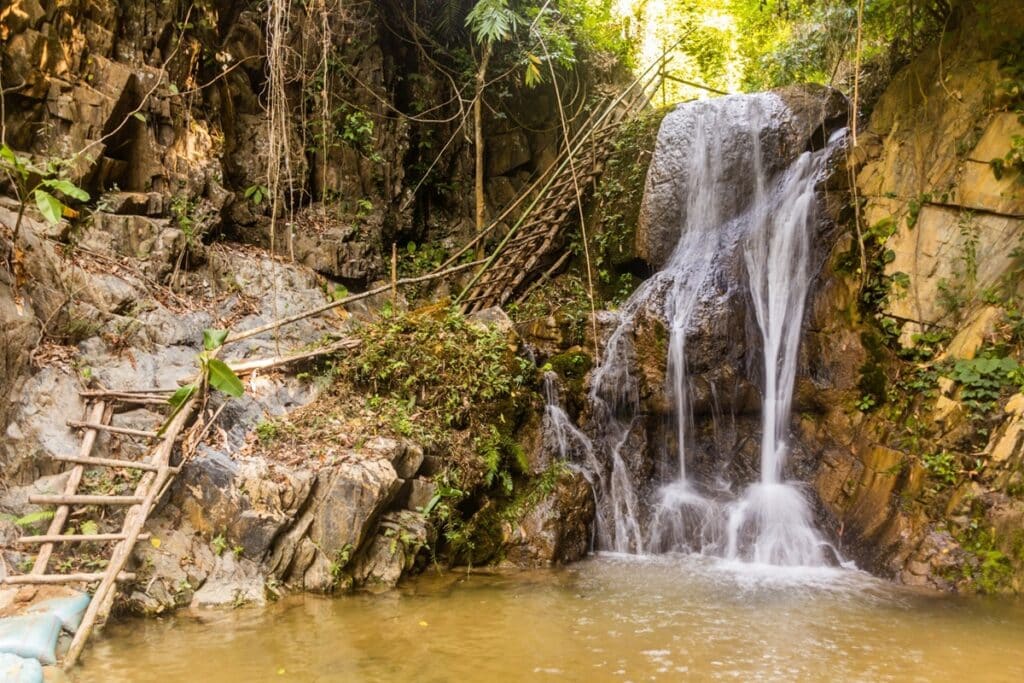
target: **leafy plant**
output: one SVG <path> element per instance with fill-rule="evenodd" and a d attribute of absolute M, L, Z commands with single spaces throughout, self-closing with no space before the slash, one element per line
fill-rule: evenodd
<path fill-rule="evenodd" d="M 229 333 L 227 330 L 205 329 L 203 333 L 204 350 L 196 356 L 201 368 L 202 380 L 198 383 L 188 383 L 178 388 L 167 400 L 173 410 L 157 433 L 162 434 L 174 418 L 200 388 L 204 383 L 236 399 L 244 394 L 244 386 L 239 378 L 227 364 L 215 357 L 213 353 L 223 345 Z"/>
<path fill-rule="evenodd" d="M 950 377 L 960 385 L 960 395 L 965 405 L 975 414 L 986 414 L 995 408 L 1004 387 L 1012 386 L 1020 370 L 1020 364 L 1012 358 L 979 357 L 974 359 L 957 361 L 953 367 Z"/>
<path fill-rule="evenodd" d="M 254 206 L 258 206 L 266 199 L 269 194 L 269 190 L 265 185 L 259 184 L 253 184 L 245 189 L 243 194 L 244 198 L 250 201 Z"/>
<path fill-rule="evenodd" d="M 14 520 L 14 524 L 21 527 L 28 527 L 33 526 L 42 522 L 51 520 L 54 516 L 54 511 L 50 510 L 39 510 L 25 515 Z"/>
<path fill-rule="evenodd" d="M 211 548 L 216 556 L 221 556 L 228 547 L 229 546 L 228 542 L 223 533 L 218 533 L 211 541 Z"/>
<path fill-rule="evenodd" d="M 58 223 L 65 214 L 74 215 L 73 211 L 57 196 L 63 196 L 83 202 L 89 201 L 90 195 L 70 180 L 67 175 L 70 161 L 59 159 L 50 159 L 41 165 L 36 164 L 28 157 L 16 154 L 13 149 L 6 144 L 1 144 L 0 149 L 0 168 L 12 181 L 16 196 L 20 203 L 13 233 L 14 239 L 18 236 L 24 213 L 29 202 L 33 201 L 45 219 L 52 224 Z"/>
<path fill-rule="evenodd" d="M 922 456 L 922 463 L 931 476 L 946 485 L 952 485 L 956 483 L 957 475 L 959 468 L 957 461 L 954 455 L 946 450 L 938 453 L 930 453 Z"/>

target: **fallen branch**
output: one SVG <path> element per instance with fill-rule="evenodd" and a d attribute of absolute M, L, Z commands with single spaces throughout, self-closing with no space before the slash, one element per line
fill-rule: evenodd
<path fill-rule="evenodd" d="M 229 335 L 223 345 L 227 345 L 318 315 L 349 303 L 389 291 L 393 286 L 389 283 L 376 288 L 342 298 L 319 307 L 284 318 L 276 320 L 261 326 Z M 475 261 L 454 266 L 421 276 L 399 279 L 393 284 L 401 286 L 433 280 L 481 265 L 482 261 Z"/>
<path fill-rule="evenodd" d="M 346 338 L 329 345 L 312 350 L 289 355 L 258 359 L 227 364 L 238 375 L 250 373 L 258 370 L 262 370 L 328 354 L 338 351 L 357 347 L 361 344 L 361 340 L 354 338 Z"/>

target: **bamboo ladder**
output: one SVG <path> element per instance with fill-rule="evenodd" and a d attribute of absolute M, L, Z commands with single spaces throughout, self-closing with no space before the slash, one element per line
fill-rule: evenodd
<path fill-rule="evenodd" d="M 554 164 L 542 176 L 537 197 L 523 211 L 503 241 L 495 248 L 490 257 L 459 296 L 458 301 L 466 313 L 505 304 L 534 278 L 535 284 L 550 276 L 568 260 L 570 251 L 553 258 L 553 253 L 560 247 L 559 238 L 576 212 L 576 186 L 584 191 L 598 178 L 611 152 L 615 133 L 630 116 L 648 105 L 651 79 L 639 78 L 617 97 L 597 108 L 575 134 Z M 539 270 L 546 266 L 547 270 L 540 274 Z"/>
<path fill-rule="evenodd" d="M 30 495 L 29 503 L 58 506 L 45 535 L 19 537 L 17 544 L 41 546 L 29 574 L 4 577 L 2 583 L 12 585 L 98 583 L 62 664 L 66 669 L 74 665 L 94 627 L 104 622 L 109 614 L 119 583 L 135 580 L 135 575 L 124 571 L 136 542 L 151 538 L 142 529 L 150 514 L 181 468 L 169 464 L 176 442 L 197 409 L 199 392 L 193 393 L 171 416 L 160 431 L 148 431 L 114 426 L 110 424 L 117 405 L 145 405 L 169 407 L 168 399 L 173 390 L 152 389 L 140 391 L 91 390 L 79 392 L 87 404 L 86 421 L 67 420 L 69 428 L 84 430 L 78 454 L 53 456 L 55 460 L 73 464 L 62 495 Z M 56 543 L 114 542 L 106 570 L 98 573 L 46 573 Z M 86 466 L 135 469 L 144 472 L 132 496 L 107 496 L 83 495 L 78 492 Z M 68 534 L 64 532 L 72 507 L 88 505 L 128 506 L 120 534 Z M 332 344 L 288 355 L 235 362 L 228 365 L 236 374 L 242 375 L 354 348 L 361 342 L 356 338 L 342 338 Z M 139 461 L 100 457 L 92 455 L 97 437 L 100 432 L 146 439 L 152 444 L 148 456 Z M 233 343 L 319 311 L 315 310 L 277 323 L 240 332 L 225 343 Z"/>
<path fill-rule="evenodd" d="M 46 534 L 22 536 L 16 542 L 21 545 L 40 545 L 32 568 L 28 574 L 5 577 L 2 583 L 12 585 L 98 583 L 63 663 L 66 667 L 74 664 L 96 622 L 105 619 L 112 605 L 117 583 L 134 580 L 134 574 L 123 571 L 136 542 L 150 537 L 141 530 L 157 499 L 178 469 L 169 465 L 174 438 L 163 438 L 142 461 L 95 457 L 92 454 L 99 432 L 142 438 L 151 441 L 162 438 L 158 432 L 117 427 L 110 424 L 116 405 L 167 404 L 168 392 L 156 390 L 139 392 L 91 391 L 80 392 L 87 403 L 87 419 L 83 421 L 68 420 L 68 426 L 84 431 L 77 455 L 54 455 L 55 460 L 73 464 L 63 491 L 60 495 L 35 495 L 28 497 L 31 504 L 57 506 Z M 115 542 L 105 571 L 94 573 L 47 573 L 48 568 L 56 543 Z M 144 472 L 132 496 L 82 495 L 79 490 L 86 466 L 134 469 Z M 128 506 L 120 533 L 65 534 L 65 527 L 74 506 Z M 175 435 L 187 418 L 182 411 L 171 420 L 180 423 Z"/>

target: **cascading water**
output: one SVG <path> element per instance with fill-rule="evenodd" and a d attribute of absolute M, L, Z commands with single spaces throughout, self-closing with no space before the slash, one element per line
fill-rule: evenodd
<path fill-rule="evenodd" d="M 701 552 L 736 559 L 783 565 L 818 565 L 824 563 L 827 544 L 814 529 L 810 507 L 797 486 L 782 480 L 802 318 L 810 277 L 810 233 L 814 224 L 815 188 L 830 150 L 803 153 L 786 169 L 769 175 L 762 162 L 762 137 L 785 121 L 789 111 L 777 96 L 766 94 L 728 97 L 684 106 L 688 129 L 685 167 L 677 170 L 686 179 L 678 195 L 683 223 L 675 247 L 662 270 L 642 284 L 619 310 L 617 326 L 607 338 L 603 363 L 593 372 L 589 397 L 592 413 L 588 437 L 573 426 L 561 408 L 549 409 L 549 423 L 562 438 L 582 446 L 578 460 L 593 486 L 597 503 L 596 539 L 599 549 L 638 553 L 677 551 Z M 686 342 L 703 307 L 720 294 L 722 277 L 737 256 L 743 264 L 760 339 L 751 345 L 763 348 L 761 478 L 737 499 L 727 484 L 717 487 L 701 485 L 687 477 L 687 456 L 693 446 L 694 421 Z M 671 444 L 678 454 L 662 484 L 653 488 L 644 481 L 636 452 L 644 447 L 645 429 L 640 409 L 639 379 L 630 372 L 637 353 L 632 340 L 641 317 L 652 311 L 667 324 L 668 340 L 665 387 L 672 408 Z M 747 141 L 741 160 L 722 152 L 738 139 Z"/>

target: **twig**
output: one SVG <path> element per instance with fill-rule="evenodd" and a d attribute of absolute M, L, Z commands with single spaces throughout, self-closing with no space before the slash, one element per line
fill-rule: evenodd
<path fill-rule="evenodd" d="M 373 296 L 388 291 L 392 285 L 388 284 L 340 299 L 318 307 L 247 330 L 229 336 L 225 341 L 225 345 L 237 342 L 331 310 L 352 302 Z M 474 261 L 469 263 L 454 266 L 421 276 L 400 279 L 394 284 L 401 286 L 433 280 L 481 265 L 482 261 Z"/>

